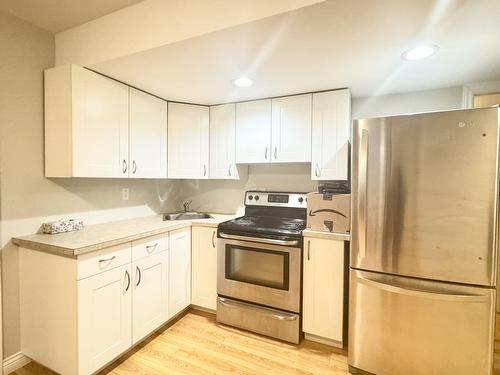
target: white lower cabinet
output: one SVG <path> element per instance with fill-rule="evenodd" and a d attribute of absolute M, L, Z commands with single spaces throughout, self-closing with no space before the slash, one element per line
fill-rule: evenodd
<path fill-rule="evenodd" d="M 78 282 L 78 305 L 79 359 L 79 374 L 91 374 L 109 362 L 129 348 L 132 343 L 132 294 L 131 265 L 128 264 L 79 281 Z"/>
<path fill-rule="evenodd" d="M 170 232 L 169 243 L 169 318 L 174 316 L 190 305 L 191 301 L 191 228 L 188 227 Z"/>
<path fill-rule="evenodd" d="M 345 280 L 344 276 L 345 264 L 345 250 L 344 241 L 333 240 L 320 238 L 304 237 L 303 282 L 303 330 L 308 338 L 336 346 L 342 347 L 344 340 L 344 294 Z"/>
<path fill-rule="evenodd" d="M 216 310 L 217 290 L 217 235 L 216 237 L 217 228 L 203 227 L 199 227 L 193 226 L 192 232 L 192 304 L 201 307 L 212 310 Z"/>
<path fill-rule="evenodd" d="M 67 375 L 90 375 L 109 363 L 165 323 L 170 316 L 190 305 L 190 294 L 191 232 L 189 227 L 172 232 L 156 235 L 71 258 L 23 248 L 19 248 L 20 275 L 21 352 L 30 358 L 59 373 Z M 172 309 L 169 310 L 169 292 L 172 297 Z M 170 260 L 170 246 L 173 255 Z"/>
<path fill-rule="evenodd" d="M 134 344 L 138 342 L 154 330 L 166 322 L 168 318 L 168 252 L 164 251 L 133 262 L 132 267 L 133 278 L 134 280 L 132 288 L 132 343 Z"/>

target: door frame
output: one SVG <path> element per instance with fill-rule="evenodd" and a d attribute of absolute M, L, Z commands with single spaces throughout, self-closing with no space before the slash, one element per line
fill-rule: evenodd
<path fill-rule="evenodd" d="M 487 94 L 496 93 L 500 92 L 500 81 L 491 81 L 489 82 L 481 82 L 471 83 L 463 86 L 462 101 L 462 108 L 465 109 L 473 108 L 474 100 L 474 96 L 479 95 Z"/>

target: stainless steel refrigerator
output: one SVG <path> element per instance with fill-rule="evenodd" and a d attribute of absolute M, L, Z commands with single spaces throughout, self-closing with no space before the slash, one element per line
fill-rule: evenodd
<path fill-rule="evenodd" d="M 379 375 L 492 375 L 496 300 L 498 230 L 499 108 L 490 108 L 428 113 L 354 121 L 352 139 L 352 234 L 350 267 L 349 346 L 349 364 L 353 373 L 371 373 Z"/>

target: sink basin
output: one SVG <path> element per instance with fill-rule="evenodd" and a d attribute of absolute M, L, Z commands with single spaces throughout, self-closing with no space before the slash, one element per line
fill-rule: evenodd
<path fill-rule="evenodd" d="M 179 213 L 174 213 L 164 214 L 163 217 L 164 222 L 165 221 L 178 220 L 188 220 L 203 219 L 207 219 L 214 218 L 210 215 L 205 213 L 191 212 L 183 212 Z"/>

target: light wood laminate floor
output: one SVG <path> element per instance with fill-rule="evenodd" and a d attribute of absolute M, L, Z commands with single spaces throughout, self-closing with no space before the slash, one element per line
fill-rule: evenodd
<path fill-rule="evenodd" d="M 261 374 L 268 375 L 284 375 L 288 374 L 303 375 L 348 375 L 347 355 L 345 351 L 303 340 L 300 345 L 292 345 L 217 324 L 214 315 L 190 310 L 186 315 L 168 327 L 160 331 L 99 373 L 99 375 L 109 374 L 116 375 L 146 375 L 184 374 L 251 375 Z M 12 374 L 18 375 L 52 375 L 56 373 L 32 362 Z"/>

